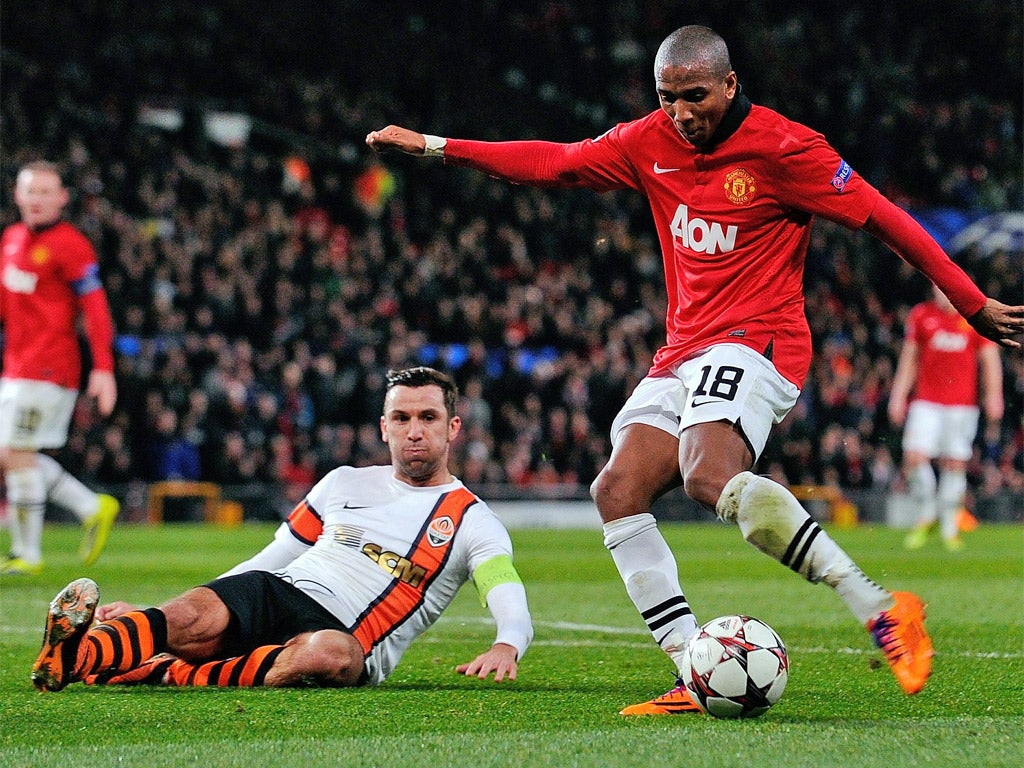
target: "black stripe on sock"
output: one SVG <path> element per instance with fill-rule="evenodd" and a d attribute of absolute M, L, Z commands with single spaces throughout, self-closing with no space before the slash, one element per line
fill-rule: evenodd
<path fill-rule="evenodd" d="M 253 686 L 262 686 L 265 681 L 265 677 L 272 667 L 277 658 L 284 649 L 284 645 L 268 653 L 257 669 L 253 679 Z M 244 668 L 244 664 L 239 666 Z"/>
<path fill-rule="evenodd" d="M 681 603 L 686 605 L 686 599 L 684 595 L 681 595 L 672 597 L 653 607 L 641 612 L 641 616 L 646 620 L 650 619 L 664 612 L 672 609 Z"/>
<path fill-rule="evenodd" d="M 239 657 L 236 657 L 236 662 L 228 679 L 225 685 L 236 687 L 238 686 L 243 672 L 247 664 L 248 659 Z"/>
<path fill-rule="evenodd" d="M 94 637 L 87 634 L 83 641 L 92 644 L 92 653 L 93 663 L 90 669 L 75 670 L 76 662 L 78 654 L 76 649 L 74 653 L 67 653 L 70 649 L 71 644 L 65 643 L 62 647 L 62 652 L 68 656 L 63 659 L 66 669 L 77 671 L 82 679 L 89 675 L 94 674 L 97 669 L 102 667 L 103 662 L 101 648 L 99 641 Z"/>
<path fill-rule="evenodd" d="M 648 627 L 652 633 L 667 624 L 685 615 L 692 615 L 692 611 L 687 603 L 682 606 L 656 620 L 648 622 Z"/>
<path fill-rule="evenodd" d="M 131 652 L 132 666 L 135 666 L 146 660 L 143 656 L 139 635 L 139 628 L 136 622 L 128 619 L 118 619 L 122 624 L 126 628 L 129 640 Z"/>
<path fill-rule="evenodd" d="M 123 645 L 119 634 L 116 628 L 110 625 L 99 624 L 95 629 L 106 634 L 111 638 L 112 656 L 103 663 L 101 668 L 108 669 L 118 669 L 123 659 Z"/>
<path fill-rule="evenodd" d="M 815 524 L 809 534 L 795 561 L 790 566 L 791 569 L 799 573 L 801 569 L 806 556 L 814 540 L 823 530 L 816 524 Z"/>
<path fill-rule="evenodd" d="M 154 647 L 153 654 L 155 655 L 168 650 L 167 645 L 167 621 L 163 612 L 157 608 L 148 608 L 141 612 L 148 618 L 153 639 Z"/>
<path fill-rule="evenodd" d="M 207 676 L 207 686 L 219 686 L 219 677 L 224 667 L 232 659 L 226 659 L 213 663 L 209 668 Z"/>
<path fill-rule="evenodd" d="M 791 562 L 797 547 L 802 540 L 808 528 L 814 524 L 813 520 L 809 515 L 791 541 L 781 560 L 784 565 L 791 567 Z"/>

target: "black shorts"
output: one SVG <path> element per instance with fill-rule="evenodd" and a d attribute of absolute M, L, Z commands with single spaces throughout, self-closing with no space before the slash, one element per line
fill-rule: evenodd
<path fill-rule="evenodd" d="M 283 579 L 264 571 L 252 571 L 217 579 L 204 585 L 216 593 L 232 614 L 230 624 L 224 635 L 222 651 L 226 657 L 242 655 L 264 645 L 279 645 L 302 633 L 326 629 L 337 630 L 351 635 L 349 628 L 313 599 Z"/>

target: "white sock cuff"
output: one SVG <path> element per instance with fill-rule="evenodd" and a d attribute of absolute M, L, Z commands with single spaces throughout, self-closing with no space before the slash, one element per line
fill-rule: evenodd
<path fill-rule="evenodd" d="M 37 463 L 44 481 L 45 494 L 49 500 L 67 509 L 82 521 L 86 520 L 98 510 L 98 495 L 82 483 L 53 458 L 44 454 L 37 454 Z"/>
<path fill-rule="evenodd" d="M 63 467 L 54 459 L 50 456 L 39 452 L 36 457 L 36 463 L 41 473 L 47 487 L 52 487 L 58 482 L 65 471 Z"/>
<path fill-rule="evenodd" d="M 731 478 L 726 484 L 723 489 L 716 506 L 716 515 L 724 522 L 732 523 L 736 521 L 743 492 L 750 483 L 759 479 L 760 477 L 749 471 L 744 471 Z"/>
<path fill-rule="evenodd" d="M 927 462 L 923 462 L 912 469 L 908 474 L 908 490 L 914 495 L 933 495 L 936 491 L 937 483 L 935 473 L 931 464 Z"/>
<path fill-rule="evenodd" d="M 967 481 L 966 472 L 962 470 L 945 470 L 940 473 L 938 484 L 938 497 L 943 500 L 948 501 L 961 501 L 967 489 Z"/>
<path fill-rule="evenodd" d="M 650 513 L 641 513 L 611 521 L 603 525 L 605 547 L 610 550 L 639 535 L 657 526 L 656 518 Z"/>
<path fill-rule="evenodd" d="M 11 504 L 33 505 L 43 505 L 46 500 L 46 495 L 44 477 L 39 468 L 35 467 L 8 471 L 5 476 L 5 481 L 7 489 L 7 499 Z"/>

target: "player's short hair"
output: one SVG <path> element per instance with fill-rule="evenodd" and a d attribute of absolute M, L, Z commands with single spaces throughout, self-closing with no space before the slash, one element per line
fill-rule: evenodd
<path fill-rule="evenodd" d="M 63 172 L 60 166 L 53 162 L 41 159 L 37 159 L 25 163 L 21 165 L 18 171 L 18 175 L 24 172 L 42 172 L 51 173 L 57 176 L 61 181 L 61 185 L 65 184 Z"/>
<path fill-rule="evenodd" d="M 722 37 L 710 28 L 697 25 L 690 25 L 679 28 L 667 36 L 660 46 L 656 55 L 654 68 L 656 77 L 665 66 L 703 67 L 712 75 L 723 78 L 733 70 L 727 45 Z"/>
<path fill-rule="evenodd" d="M 456 404 L 458 396 L 458 387 L 450 375 L 424 365 L 396 370 L 389 370 L 386 375 L 387 386 L 386 392 L 397 386 L 416 387 L 435 385 L 441 388 L 448 417 L 452 419 L 456 414 Z"/>

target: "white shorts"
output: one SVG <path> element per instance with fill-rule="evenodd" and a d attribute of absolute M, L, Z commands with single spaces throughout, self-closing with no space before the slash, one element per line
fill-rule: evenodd
<path fill-rule="evenodd" d="M 627 425 L 639 423 L 657 427 L 678 437 L 685 428 L 697 424 L 724 420 L 738 425 L 756 461 L 763 450 L 773 425 L 779 423 L 794 406 L 801 391 L 778 372 L 770 361 L 746 346 L 735 344 L 719 344 L 679 364 L 670 375 L 644 378 L 636 387 L 614 420 L 611 429 L 611 439 L 614 446 L 621 430 Z"/>
<path fill-rule="evenodd" d="M 902 441 L 903 450 L 919 452 L 930 458 L 945 458 L 966 461 L 972 457 L 974 439 L 977 433 L 980 413 L 979 407 L 943 405 L 926 401 L 917 400 L 911 402 L 908 409 Z"/>
<path fill-rule="evenodd" d="M 53 383 L 33 380 L 0 378 L 0 447 L 22 450 L 34 450 L 63 447 L 67 441 L 69 426 L 78 395 L 77 390 L 65 388 Z"/>

